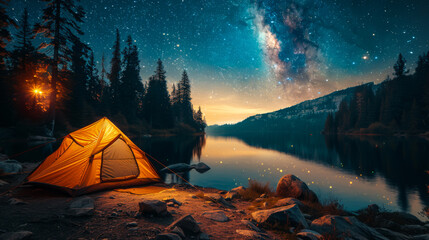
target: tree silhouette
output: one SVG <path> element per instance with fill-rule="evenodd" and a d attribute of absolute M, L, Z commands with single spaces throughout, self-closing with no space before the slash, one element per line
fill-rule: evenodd
<path fill-rule="evenodd" d="M 59 72 L 61 65 L 64 69 L 64 65 L 69 59 L 70 51 L 68 43 L 72 43 L 71 42 L 76 33 L 82 35 L 83 33 L 80 29 L 78 23 L 82 23 L 85 13 L 82 7 L 76 5 L 74 0 L 42 0 L 46 3 L 46 7 L 43 10 L 42 23 L 36 24 L 35 29 L 36 33 L 41 33 L 45 38 L 49 39 L 49 42 L 43 42 L 38 48 L 44 48 L 48 47 L 53 48 L 53 54 L 51 62 L 52 70 L 50 101 L 49 111 L 50 131 L 48 134 L 53 135 L 55 124 L 55 116 L 57 97 L 57 83 L 60 79 Z"/>

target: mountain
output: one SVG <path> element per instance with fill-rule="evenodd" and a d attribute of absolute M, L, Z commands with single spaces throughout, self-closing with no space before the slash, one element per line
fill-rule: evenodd
<path fill-rule="evenodd" d="M 374 85 L 373 82 L 333 92 L 329 94 L 319 98 L 302 102 L 293 106 L 269 113 L 260 114 L 249 117 L 242 121 L 236 124 L 214 125 L 208 127 L 206 132 L 219 135 L 227 135 L 236 133 L 251 132 L 300 132 L 311 133 L 320 132 L 323 130 L 325 121 L 328 113 L 337 111 L 340 103 L 344 98 L 348 101 L 352 98 L 355 92 L 365 86 L 371 86 L 374 92 L 378 85 Z"/>

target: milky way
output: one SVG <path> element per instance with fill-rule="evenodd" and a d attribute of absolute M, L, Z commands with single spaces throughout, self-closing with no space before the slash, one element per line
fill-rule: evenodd
<path fill-rule="evenodd" d="M 153 72 L 157 58 L 162 58 L 165 64 L 169 86 L 179 80 L 182 69 L 187 69 L 191 80 L 194 106 L 201 105 L 210 124 L 239 121 L 250 115 L 286 107 L 301 101 L 324 95 L 336 90 L 370 81 L 381 82 L 392 72 L 392 66 L 398 53 L 403 53 L 412 70 L 418 55 L 429 49 L 429 25 L 427 19 L 429 4 L 428 0 L 371 0 L 203 0 L 86 0 L 80 2 L 87 13 L 81 29 L 86 33 L 82 38 L 94 51 L 99 63 L 103 54 L 110 60 L 116 27 L 120 32 L 123 40 L 130 34 L 140 51 L 142 80 L 146 80 Z M 8 12 L 14 18 L 19 20 L 24 7 L 28 7 L 31 22 L 39 21 L 44 2 L 37 0 L 12 0 Z"/>

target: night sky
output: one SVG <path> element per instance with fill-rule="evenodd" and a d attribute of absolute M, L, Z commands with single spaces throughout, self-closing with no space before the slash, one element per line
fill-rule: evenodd
<path fill-rule="evenodd" d="M 380 82 L 393 72 L 392 67 L 400 51 L 408 61 L 407 66 L 413 70 L 418 55 L 429 50 L 429 1 L 425 0 L 276 0 L 163 0 L 155 1 L 133 0 L 86 0 L 80 2 L 87 13 L 82 29 L 86 33 L 82 38 L 94 51 L 99 63 L 104 52 L 108 64 L 111 57 L 116 28 L 120 30 L 122 41 L 130 34 L 139 48 L 142 69 L 141 74 L 144 81 L 153 73 L 157 58 L 164 60 L 169 86 L 178 81 L 183 70 L 187 70 L 191 80 L 194 107 L 201 106 L 209 124 L 237 122 L 253 114 L 276 110 L 344 88 L 366 82 Z M 33 23 L 41 16 L 44 3 L 38 0 L 12 0 L 8 11 L 11 16 L 19 20 L 24 7 L 28 7 L 30 18 Z"/>

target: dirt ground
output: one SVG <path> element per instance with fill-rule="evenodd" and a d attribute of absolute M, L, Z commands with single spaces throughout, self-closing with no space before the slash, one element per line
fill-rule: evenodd
<path fill-rule="evenodd" d="M 199 192 L 210 193 L 220 193 L 220 190 L 197 187 L 198 189 L 184 185 L 173 185 L 157 184 L 158 187 L 165 187 L 165 190 L 144 195 L 115 190 L 109 190 L 88 194 L 95 202 L 95 211 L 92 216 L 80 217 L 67 216 L 67 210 L 73 198 L 57 191 L 29 186 L 20 187 L 0 196 L 0 231 L 7 232 L 24 230 L 33 232 L 32 239 L 154 239 L 157 234 L 164 231 L 167 226 L 175 220 L 190 213 L 199 224 L 202 231 L 209 235 L 211 239 L 245 239 L 247 238 L 236 233 L 236 229 L 249 229 L 240 221 L 244 219 L 250 219 L 249 202 L 235 200 L 231 202 L 237 209 L 228 209 L 217 203 L 214 203 L 194 196 Z M 173 198 L 182 203 L 179 207 L 168 207 L 169 214 L 165 217 L 137 216 L 139 200 L 150 199 L 162 200 L 166 198 Z M 230 220 L 226 222 L 217 222 L 203 217 L 202 213 L 215 210 L 223 210 Z M 10 198 L 16 198 L 25 202 L 24 204 L 9 204 Z M 138 228 L 131 229 L 126 225 L 130 222 L 137 222 Z M 281 239 L 274 233 L 266 232 L 272 239 Z M 0 188 L 0 194 L 12 186 Z M 17 179 L 3 179 L 10 182 L 21 180 Z M 139 193 L 137 188 L 133 192 Z"/>

